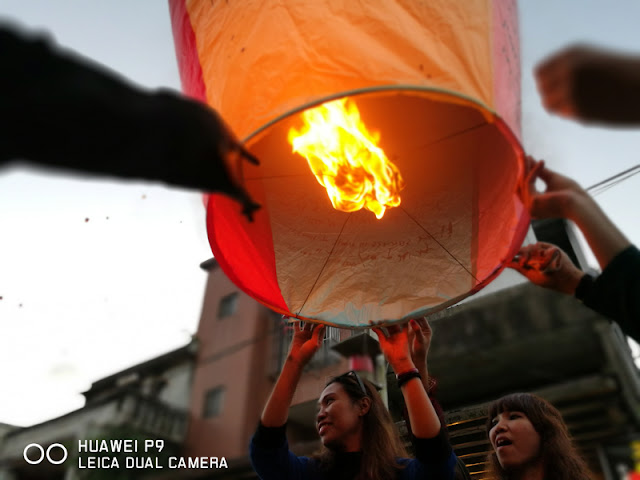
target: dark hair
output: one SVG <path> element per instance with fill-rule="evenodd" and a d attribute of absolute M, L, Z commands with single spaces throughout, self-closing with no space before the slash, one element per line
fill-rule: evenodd
<path fill-rule="evenodd" d="M 367 396 L 371 399 L 371 405 L 368 412 L 363 416 L 361 470 L 355 479 L 380 480 L 386 480 L 396 478 L 398 470 L 403 467 L 397 463 L 397 457 L 408 457 L 407 452 L 400 438 L 393 421 L 374 385 L 366 379 L 359 378 L 366 391 L 366 395 L 364 394 L 356 376 L 347 374 L 332 378 L 325 387 L 338 382 L 354 403 Z M 327 470 L 333 465 L 335 452 L 323 446 L 323 450 L 314 456 L 322 469 Z"/>
<path fill-rule="evenodd" d="M 518 411 L 524 413 L 540 436 L 541 442 L 540 456 L 544 470 L 544 480 L 585 480 L 593 477 L 584 461 L 573 445 L 568 429 L 559 411 L 547 401 L 536 395 L 528 393 L 513 393 L 505 396 L 493 402 L 488 409 L 488 418 L 486 428 L 488 434 L 492 427 L 492 420 L 500 413 L 507 411 Z M 500 466 L 495 450 L 488 455 L 490 475 L 494 478 L 505 480 L 509 478 L 508 473 Z"/>

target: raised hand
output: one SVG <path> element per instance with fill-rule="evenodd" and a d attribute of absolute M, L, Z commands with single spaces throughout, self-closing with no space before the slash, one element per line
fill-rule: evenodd
<path fill-rule="evenodd" d="M 306 322 L 301 329 L 300 323 L 293 324 L 294 334 L 289 350 L 288 359 L 301 366 L 306 365 L 315 353 L 321 346 L 323 341 L 325 326 L 320 324 L 314 324 Z"/>
<path fill-rule="evenodd" d="M 301 329 L 299 323 L 293 324 L 294 334 L 287 358 L 285 362 L 271 394 L 265 405 L 261 418 L 261 423 L 268 427 L 276 427 L 284 425 L 287 420 L 290 405 L 305 364 L 310 360 L 314 353 L 318 350 L 322 343 L 325 327 L 324 325 L 305 323 Z"/>
<path fill-rule="evenodd" d="M 432 335 L 432 329 L 426 318 L 410 319 L 409 324 L 408 337 L 412 361 L 419 370 L 426 366 Z"/>
<path fill-rule="evenodd" d="M 534 73 L 543 105 L 550 112 L 568 118 L 587 123 L 591 122 L 618 125 L 640 125 L 640 57 L 623 54 L 587 45 L 574 45 L 557 52 L 543 60 L 535 69 Z"/>
<path fill-rule="evenodd" d="M 441 428 L 440 420 L 427 394 L 427 390 L 423 383 L 412 380 L 404 383 L 401 389 L 405 402 L 412 431 L 417 438 L 432 438 L 436 436 Z M 378 337 L 381 349 L 396 374 L 400 375 L 409 372 L 415 368 L 409 342 L 409 334 L 410 328 L 407 323 L 402 325 L 393 325 L 385 329 L 378 327 L 372 328 Z M 414 332 L 414 337 L 418 335 Z M 428 350 L 428 345 L 425 350 Z"/>
<path fill-rule="evenodd" d="M 522 193 L 522 200 L 533 218 L 564 218 L 574 221 L 583 234 L 603 270 L 615 256 L 631 245 L 630 241 L 608 217 L 591 196 L 576 182 L 572 179 L 547 168 L 542 161 L 536 161 L 531 157 L 527 157 L 528 172 Z M 546 190 L 541 192 L 536 189 L 535 182 L 539 177 L 546 185 Z"/>
<path fill-rule="evenodd" d="M 380 327 L 374 327 L 373 331 L 377 334 L 382 352 L 389 363 L 397 374 L 403 373 L 415 367 L 411 357 L 408 336 L 408 323 L 401 325 L 393 325 L 386 328 L 386 332 Z"/>
<path fill-rule="evenodd" d="M 537 219 L 552 218 L 567 218 L 571 219 L 574 215 L 579 203 L 591 200 L 587 193 L 577 182 L 546 167 L 544 161 L 537 161 L 528 155 L 527 160 L 528 171 L 523 200 L 532 217 Z M 543 191 L 538 191 L 535 184 L 538 179 L 542 180 L 547 188 Z"/>

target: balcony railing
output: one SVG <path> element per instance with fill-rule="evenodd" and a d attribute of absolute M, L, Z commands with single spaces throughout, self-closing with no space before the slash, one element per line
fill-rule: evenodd
<path fill-rule="evenodd" d="M 154 436 L 163 438 L 177 442 L 182 442 L 185 437 L 188 425 L 188 414 L 187 412 L 168 405 L 155 399 L 135 394 L 130 394 L 125 401 L 132 403 L 131 414 L 125 422 L 128 426 Z"/>

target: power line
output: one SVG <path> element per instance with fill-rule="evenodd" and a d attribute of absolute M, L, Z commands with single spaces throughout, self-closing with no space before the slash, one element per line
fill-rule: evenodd
<path fill-rule="evenodd" d="M 604 192 L 609 189 L 628 179 L 637 174 L 640 173 L 640 163 L 630 168 L 597 183 L 587 188 L 586 191 L 590 193 L 594 196 Z"/>

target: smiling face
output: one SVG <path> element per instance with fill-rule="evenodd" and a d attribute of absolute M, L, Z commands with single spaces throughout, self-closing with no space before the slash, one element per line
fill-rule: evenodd
<path fill-rule="evenodd" d="M 492 427 L 489 432 L 489 439 L 500 464 L 505 471 L 511 471 L 533 466 L 541 462 L 541 438 L 529 419 L 524 413 L 517 411 L 503 411 L 495 416 L 492 420 Z"/>
<path fill-rule="evenodd" d="M 335 382 L 328 385 L 323 391 L 320 397 L 316 424 L 319 435 L 324 446 L 332 450 L 343 451 L 359 451 L 361 447 L 363 417 L 369 409 L 368 397 L 355 401 L 351 398 L 340 383 Z"/>

